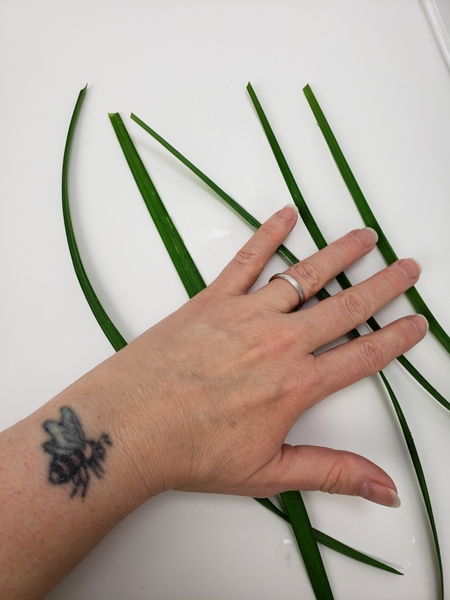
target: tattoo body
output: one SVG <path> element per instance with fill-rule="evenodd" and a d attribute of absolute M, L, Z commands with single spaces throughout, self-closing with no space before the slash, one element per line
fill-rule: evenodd
<path fill-rule="evenodd" d="M 73 487 L 70 495 L 72 499 L 80 489 L 82 499 L 86 494 L 90 479 L 90 469 L 100 479 L 105 472 L 101 464 L 105 460 L 106 450 L 105 445 L 111 446 L 112 442 L 107 434 L 102 434 L 98 441 L 92 440 L 87 440 L 79 420 L 72 409 L 68 407 L 61 407 L 61 418 L 60 422 L 48 420 L 44 422 L 43 429 L 49 434 L 51 439 L 43 444 L 43 450 L 51 455 L 51 461 L 49 467 L 48 482 L 59 485 L 71 482 Z"/>

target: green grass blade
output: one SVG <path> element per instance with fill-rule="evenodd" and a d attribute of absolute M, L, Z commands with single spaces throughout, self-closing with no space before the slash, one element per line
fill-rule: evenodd
<path fill-rule="evenodd" d="M 82 290 L 91 309 L 96 319 L 103 331 L 115 350 L 117 351 L 126 346 L 126 342 L 107 314 L 94 291 L 85 271 L 80 255 L 76 241 L 72 223 L 69 202 L 69 194 L 68 189 L 70 153 L 75 129 L 77 121 L 87 89 L 87 86 L 80 91 L 73 113 L 70 123 L 64 151 L 62 171 L 62 206 L 66 235 L 70 253 L 75 272 Z"/>
<path fill-rule="evenodd" d="M 348 557 L 373 567 L 398 575 L 403 575 L 403 573 L 384 563 L 366 555 L 333 538 L 314 528 L 312 530 L 316 541 Z M 260 504 L 290 524 L 290 518 L 267 498 L 255 498 Z"/>
<path fill-rule="evenodd" d="M 318 248 L 323 249 L 327 244 L 311 212 L 308 207 L 283 154 L 265 114 L 257 97 L 250 83 L 248 83 L 247 90 L 257 113 L 276 159 L 285 180 L 294 202 L 299 210 L 300 215 Z"/>
<path fill-rule="evenodd" d="M 312 586 L 317 600 L 333 600 L 333 595 L 313 530 L 309 518 L 307 511 L 300 493 L 297 491 L 289 491 L 280 494 L 281 498 L 289 518 Z"/>
<path fill-rule="evenodd" d="M 141 159 L 129 134 L 119 114 L 115 113 L 109 115 L 113 127 L 131 171 L 156 227 L 189 296 L 191 298 L 200 290 L 207 287 L 164 205 Z"/>
<path fill-rule="evenodd" d="M 439 541 L 433 512 L 430 498 L 423 470 L 414 440 L 400 405 L 385 375 L 381 371 L 380 375 L 388 392 L 396 413 L 405 438 L 417 477 L 424 501 L 432 532 L 439 569 L 439 574 L 440 598 L 444 599 L 444 589 L 443 568 Z"/>
<path fill-rule="evenodd" d="M 135 115 L 131 112 L 131 119 L 139 125 L 165 148 L 211 189 L 253 227 L 257 230 L 262 224 L 243 207 L 199 169 L 155 131 Z M 277 251 L 292 263 L 298 262 L 298 260 L 283 244 Z"/>
<path fill-rule="evenodd" d="M 390 264 L 398 259 L 396 254 L 374 215 L 345 158 L 327 120 L 309 85 L 306 85 L 303 91 L 316 119 L 331 153 L 366 226 L 370 226 L 377 231 L 379 238 L 377 245 L 385 261 Z M 441 326 L 415 287 L 408 289 L 406 294 L 415 310 L 426 317 L 430 326 L 430 330 L 443 347 L 450 353 L 450 337 Z"/>

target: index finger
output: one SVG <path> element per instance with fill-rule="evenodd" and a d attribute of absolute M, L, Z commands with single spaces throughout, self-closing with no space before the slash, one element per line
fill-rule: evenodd
<path fill-rule="evenodd" d="M 295 205 L 286 205 L 266 221 L 255 233 L 224 269 L 217 279 L 209 286 L 215 288 L 220 287 L 221 291 L 231 295 L 241 295 L 246 294 L 250 287 L 255 283 L 268 261 L 292 230 L 297 222 L 298 211 Z"/>

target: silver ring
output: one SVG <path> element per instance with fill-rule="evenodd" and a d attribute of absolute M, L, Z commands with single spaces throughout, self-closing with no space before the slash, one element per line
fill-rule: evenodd
<path fill-rule="evenodd" d="M 298 282 L 291 276 L 284 273 L 277 273 L 272 276 L 269 280 L 270 282 L 275 279 L 282 279 L 288 282 L 296 291 L 299 297 L 299 301 L 298 305 L 294 308 L 292 312 L 294 312 L 298 310 L 302 307 L 305 302 L 305 296 L 304 291 Z"/>

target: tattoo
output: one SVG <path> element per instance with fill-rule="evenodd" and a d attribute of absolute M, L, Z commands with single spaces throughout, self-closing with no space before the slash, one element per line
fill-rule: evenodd
<path fill-rule="evenodd" d="M 106 445 L 111 446 L 112 442 L 107 434 L 102 434 L 98 441 L 92 440 L 87 440 L 80 422 L 72 409 L 68 407 L 61 407 L 61 418 L 60 422 L 48 420 L 43 423 L 44 430 L 49 434 L 51 439 L 43 444 L 43 450 L 51 455 L 51 461 L 49 467 L 48 482 L 58 485 L 72 483 L 71 499 L 80 491 L 82 499 L 86 494 L 90 479 L 90 469 L 100 479 L 105 472 L 101 464 L 105 459 L 106 453 Z"/>

